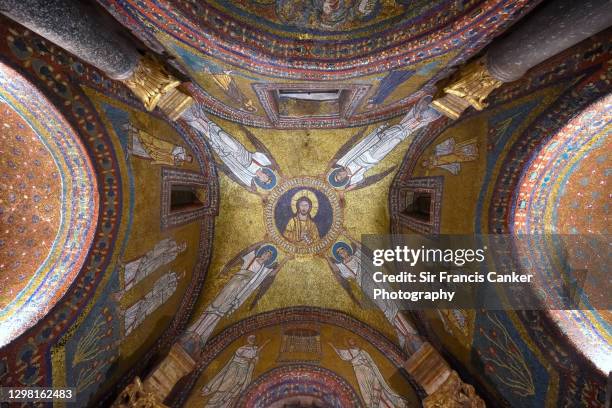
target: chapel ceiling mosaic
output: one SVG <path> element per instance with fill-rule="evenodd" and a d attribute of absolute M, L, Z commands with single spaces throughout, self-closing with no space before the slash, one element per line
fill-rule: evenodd
<path fill-rule="evenodd" d="M 361 286 L 361 235 L 365 233 L 385 233 L 389 228 L 385 197 L 402 152 L 411 139 L 410 133 L 439 115 L 427 107 L 427 99 L 422 99 L 404 120 L 385 125 L 342 130 L 272 131 L 245 127 L 225 121 L 212 122 L 200 108 L 191 110 L 183 116 L 187 123 L 212 145 L 221 175 L 221 196 L 215 250 L 211 264 L 211 273 L 185 340 L 186 349 L 200 348 L 219 329 L 252 314 L 298 305 L 314 306 L 341 310 L 362 320 L 395 338 L 403 345 L 410 341 L 411 327 L 398 312 L 397 307 L 385 301 L 373 302 L 365 296 Z M 381 197 L 375 203 L 367 197 Z"/>
<path fill-rule="evenodd" d="M 471 112 L 456 128 L 429 107 L 434 84 L 539 2 L 535 1 L 290 1 L 127 1 L 99 0 L 151 48 L 170 57 L 170 63 L 189 78 L 196 103 L 175 122 L 167 122 L 161 111 L 147 112 L 122 86 L 21 27 L 1 26 L 3 58 L 31 77 L 60 105 L 86 145 L 78 177 L 91 177 L 88 164 L 97 170 L 79 199 L 72 200 L 80 220 L 98 220 L 91 251 L 81 250 L 85 263 L 74 284 L 53 312 L 4 350 L 0 359 L 0 379 L 9 384 L 71 386 L 90 403 L 107 404 L 138 373 L 146 373 L 167 348 L 180 348 L 198 363 L 173 396 L 176 403 L 225 407 L 233 400 L 243 404 L 293 403 L 294 396 L 325 404 L 326 393 L 350 406 L 418 406 L 424 395 L 405 368 L 406 358 L 423 344 L 418 333 L 446 332 L 444 339 L 461 343 L 461 353 L 451 346 L 446 350 L 493 392 L 494 400 L 519 401 L 522 406 L 587 399 L 601 389 L 601 378 L 574 372 L 565 379 L 559 365 L 573 366 L 567 349 L 536 324 L 523 325 L 511 314 L 456 310 L 435 312 L 434 318 L 403 314 L 394 302 L 368 298 L 360 257 L 369 253 L 360 242 L 362 234 L 390 231 L 389 199 L 394 176 L 414 172 L 409 188 L 429 191 L 435 202 L 432 220 L 411 225 L 421 233 L 471 232 L 487 221 L 478 192 L 496 181 L 486 178 L 524 122 L 541 115 L 562 92 L 575 90 L 575 66 L 601 57 L 601 47 L 573 53 L 548 70 L 528 78 L 528 85 L 508 85 L 496 96 L 511 106 L 495 106 L 482 113 Z M 193 183 L 197 216 L 172 213 L 172 183 Z M 597 167 L 597 175 L 577 168 L 568 188 L 608 177 L 596 154 L 584 165 Z M 592 227 L 587 214 L 580 223 L 575 215 L 560 208 L 554 215 L 582 230 Z M 19 119 L 5 109 L 5 123 L 18 124 Z M 89 247 L 83 231 L 74 247 Z M 7 157 L 20 155 L 17 136 L 12 149 Z M 603 193 L 601 186 L 592 185 L 591 198 Z M 97 190 L 101 199 L 84 200 Z M 286 379 L 296 377 L 288 388 L 282 388 Z M 538 125 L 538 132 L 548 133 L 550 127 Z M 55 163 L 60 172 L 73 168 Z M 584 87 L 599 92 L 601 84 Z M 490 204 L 492 215 L 500 208 Z M 50 192 L 48 202 L 58 202 Z"/>

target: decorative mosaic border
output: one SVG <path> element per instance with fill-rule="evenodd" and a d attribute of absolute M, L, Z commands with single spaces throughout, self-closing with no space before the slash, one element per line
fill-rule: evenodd
<path fill-rule="evenodd" d="M 360 408 L 365 406 L 358 394 L 347 381 L 332 371 L 316 365 L 308 364 L 292 364 L 275 368 L 263 374 L 251 383 L 234 405 L 238 407 L 267 407 L 287 398 L 303 396 L 313 397 L 322 400 L 327 396 L 333 397 L 338 406 L 345 407 Z M 333 394 L 329 396 L 329 390 L 333 390 Z"/>
<path fill-rule="evenodd" d="M 162 231 L 192 222 L 205 216 L 214 214 L 215 210 L 210 199 L 211 182 L 206 177 L 199 173 L 170 167 L 161 167 L 161 179 L 162 183 L 161 194 L 161 211 L 160 219 Z M 193 209 L 175 211 L 171 211 L 171 194 L 172 186 L 177 184 L 198 187 L 206 190 L 207 202 L 203 206 Z"/>
<path fill-rule="evenodd" d="M 31 82 L 59 110 L 78 135 L 94 168 L 99 194 L 97 222 L 92 223 L 96 228 L 91 249 L 86 253 L 79 254 L 86 257 L 82 267 L 66 293 L 47 315 L 10 344 L 0 350 L 0 355 L 7 358 L 6 373 L 12 374 L 0 376 L 0 383 L 4 386 L 52 386 L 51 348 L 69 329 L 90 301 L 112 258 L 111 248 L 115 245 L 121 224 L 123 195 L 119 165 L 111 140 L 91 103 L 75 82 L 96 70 L 83 64 L 69 54 L 0 15 L 0 60 L 10 66 Z M 104 77 L 97 73 L 98 78 Z"/>

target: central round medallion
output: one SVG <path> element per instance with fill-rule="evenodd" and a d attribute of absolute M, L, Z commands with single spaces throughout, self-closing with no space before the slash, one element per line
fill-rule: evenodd
<path fill-rule="evenodd" d="M 285 181 L 272 191 L 265 209 L 265 218 L 267 231 L 273 241 L 286 251 L 297 254 L 312 254 L 320 252 L 329 246 L 340 233 L 342 226 L 342 212 L 336 192 L 324 182 L 318 179 L 309 177 L 300 177 Z"/>

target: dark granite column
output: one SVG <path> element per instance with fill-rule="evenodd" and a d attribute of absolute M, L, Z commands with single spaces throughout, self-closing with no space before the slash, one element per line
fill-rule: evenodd
<path fill-rule="evenodd" d="M 456 79 L 449 85 L 444 88 L 445 95 L 434 100 L 430 106 L 452 119 L 457 119 L 469 105 L 480 111 L 486 106 L 485 100 L 492 91 L 506 82 L 512 82 L 522 77 L 529 69 L 585 39 L 603 30 L 612 25 L 612 0 L 550 0 L 544 2 L 541 6 L 510 30 L 507 36 L 492 43 L 483 58 L 469 63 L 460 69 Z"/>
<path fill-rule="evenodd" d="M 77 56 L 86 62 L 98 68 L 114 79 L 121 80 L 127 79 L 132 75 L 139 63 L 140 56 L 135 47 L 113 31 L 101 25 L 99 16 L 76 0 L 0 0 L 0 12 L 29 29 Z"/>
<path fill-rule="evenodd" d="M 152 55 L 141 56 L 136 47 L 130 40 L 119 35 L 111 24 L 105 23 L 106 14 L 98 14 L 94 8 L 78 0 L 0 0 L 0 12 L 102 71 L 111 78 L 121 81 L 142 101 L 146 109 L 151 111 L 158 107 L 172 120 L 177 120 L 194 101 L 191 97 L 181 86 L 181 82 L 170 73 L 159 59 Z"/>
<path fill-rule="evenodd" d="M 541 8 L 537 9 L 516 26 L 507 37 L 493 43 L 487 51 L 486 64 L 489 71 L 493 77 L 503 82 L 511 82 L 520 78 L 532 67 L 612 25 L 612 0 L 555 0 L 544 4 Z"/>

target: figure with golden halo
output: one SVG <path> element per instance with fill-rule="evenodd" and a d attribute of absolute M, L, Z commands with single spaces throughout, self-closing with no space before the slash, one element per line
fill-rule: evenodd
<path fill-rule="evenodd" d="M 291 201 L 291 207 L 294 211 L 294 215 L 289 221 L 284 231 L 283 236 L 289 241 L 296 244 L 311 245 L 320 240 L 320 235 L 317 227 L 313 219 L 318 210 L 318 200 L 315 194 L 309 190 L 299 190 L 293 197 Z"/>

